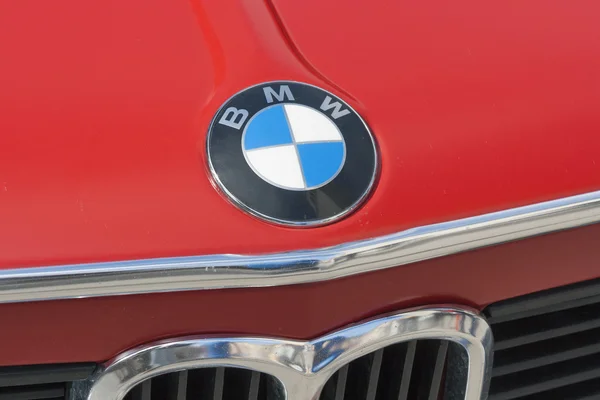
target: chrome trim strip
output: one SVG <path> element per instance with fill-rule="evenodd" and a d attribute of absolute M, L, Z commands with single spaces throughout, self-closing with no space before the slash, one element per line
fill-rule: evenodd
<path fill-rule="evenodd" d="M 600 218 L 600 191 L 454 221 L 420 227 L 381 237 L 343 244 L 327 248 L 262 255 L 214 255 L 44 267 L 0 270 L 0 303 L 175 291 L 249 287 L 262 287 L 324 281 L 393 267 L 529 237 L 599 222 Z"/>
<path fill-rule="evenodd" d="M 417 309 L 362 323 L 309 342 L 280 339 L 256 338 L 184 338 L 164 341 L 134 349 L 118 357 L 93 379 L 91 388 L 86 390 L 74 390 L 74 400 L 121 400 L 138 383 L 158 375 L 187 369 L 222 366 L 239 367 L 262 372 L 274 376 L 283 384 L 289 400 L 316 400 L 328 379 L 342 366 L 359 357 L 395 343 L 421 339 L 440 339 L 455 342 L 466 350 L 468 357 L 466 371 L 457 371 L 466 375 L 467 381 L 465 400 L 478 400 L 486 398 L 491 373 L 493 340 L 490 327 L 484 319 L 471 310 L 452 307 L 437 307 Z"/>

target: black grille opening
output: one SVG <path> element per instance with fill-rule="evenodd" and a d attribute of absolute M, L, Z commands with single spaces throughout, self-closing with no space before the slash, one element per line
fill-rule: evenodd
<path fill-rule="evenodd" d="M 451 342 L 439 340 L 420 340 L 396 344 L 366 355 L 353 361 L 336 372 L 326 384 L 321 394 L 320 400 L 436 400 L 444 398 L 453 399 L 464 398 L 466 376 L 450 376 L 445 374 L 466 359 L 466 351 L 460 346 Z"/>
<path fill-rule="evenodd" d="M 554 289 L 517 298 L 491 305 L 484 311 L 491 325 L 495 341 L 494 356 L 494 363 L 489 400 L 535 400 L 542 399 L 577 400 L 600 399 L 600 281 L 596 280 Z"/>
<path fill-rule="evenodd" d="M 43 365 L 31 366 L 7 367 L 0 367 L 0 400 L 67 400 L 70 388 L 73 382 L 88 379 L 97 366 L 91 363 L 81 364 Z"/>
<path fill-rule="evenodd" d="M 165 374 L 149 379 L 139 384 L 128 393 L 124 400 L 195 400 L 199 399 L 206 400 L 272 400 L 284 398 L 284 390 L 280 382 L 272 376 L 258 372 L 239 368 L 219 367 L 215 368 L 202 368 L 182 371 Z"/>

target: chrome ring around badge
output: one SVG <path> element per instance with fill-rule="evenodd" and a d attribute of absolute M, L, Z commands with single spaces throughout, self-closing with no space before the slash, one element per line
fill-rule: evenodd
<path fill-rule="evenodd" d="M 308 84 L 286 81 L 264 83 L 248 88 L 231 97 L 217 112 L 210 126 L 207 139 L 207 158 L 214 181 L 231 201 L 246 212 L 271 222 L 293 226 L 317 226 L 332 222 L 346 216 L 364 201 L 374 184 L 378 162 L 375 142 L 365 122 L 347 103 L 329 92 Z"/>

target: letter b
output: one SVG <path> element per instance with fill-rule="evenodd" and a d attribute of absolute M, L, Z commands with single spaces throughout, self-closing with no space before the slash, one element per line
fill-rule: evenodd
<path fill-rule="evenodd" d="M 234 107 L 228 107 L 225 111 L 219 121 L 220 124 L 228 126 L 238 130 L 241 128 L 248 117 L 249 114 L 247 110 L 243 109 L 238 109 Z"/>

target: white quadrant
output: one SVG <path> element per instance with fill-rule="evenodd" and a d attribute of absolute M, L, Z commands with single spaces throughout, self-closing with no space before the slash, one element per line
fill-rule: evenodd
<path fill-rule="evenodd" d="M 285 145 L 281 146 L 251 150 L 245 152 L 246 160 L 253 170 L 258 175 L 267 182 L 284 189 L 304 189 L 305 185 L 297 153 L 294 145 Z"/>
<path fill-rule="evenodd" d="M 336 125 L 322 113 L 306 106 L 295 104 L 285 104 L 284 107 L 294 140 L 298 143 L 324 141 L 343 141 L 343 138 Z"/>

